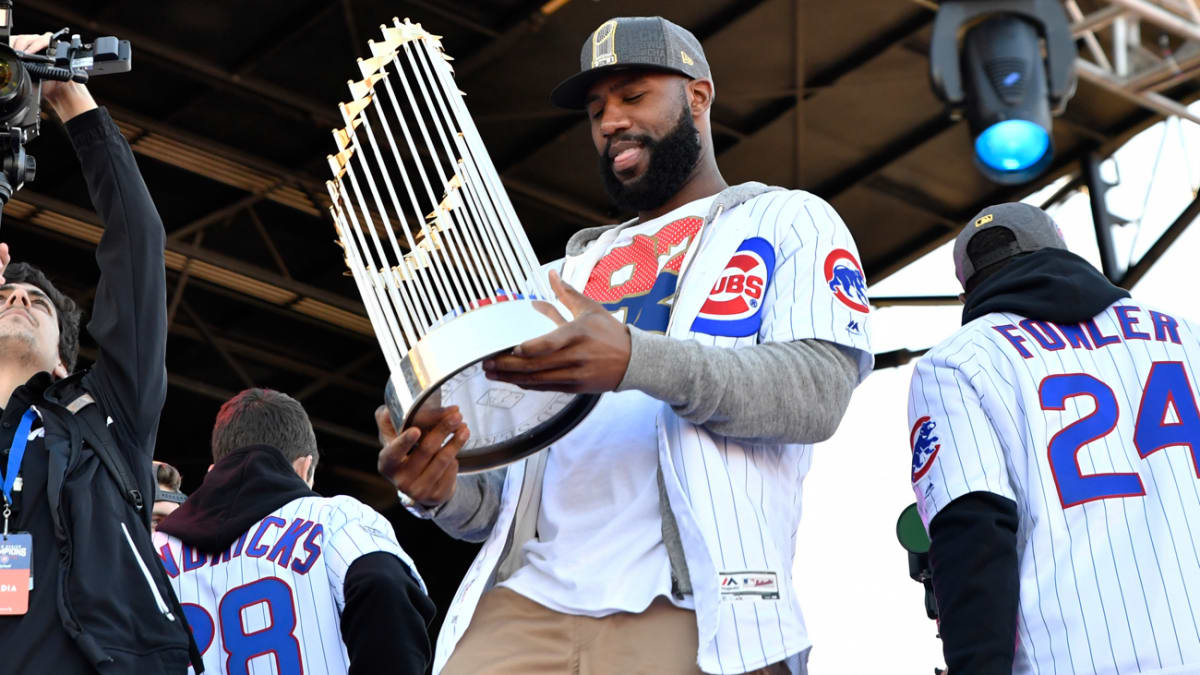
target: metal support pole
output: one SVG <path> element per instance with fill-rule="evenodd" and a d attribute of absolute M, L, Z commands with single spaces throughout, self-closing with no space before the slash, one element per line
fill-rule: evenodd
<path fill-rule="evenodd" d="M 1103 274 L 1111 281 L 1117 283 L 1121 275 L 1119 270 L 1113 242 L 1111 219 L 1104 198 L 1108 185 L 1104 182 L 1100 174 L 1100 159 L 1093 153 L 1089 153 L 1081 159 L 1083 177 L 1088 190 Z"/>
<path fill-rule="evenodd" d="M 1188 205 L 1148 251 L 1133 265 L 1126 272 L 1118 285 L 1126 289 L 1131 289 L 1149 270 L 1188 227 L 1200 217 L 1200 197 L 1197 197 Z"/>
<path fill-rule="evenodd" d="M 1129 76 L 1128 53 L 1128 24 L 1125 16 L 1120 16 L 1113 22 L 1113 63 L 1115 72 L 1118 78 L 1123 78 Z"/>

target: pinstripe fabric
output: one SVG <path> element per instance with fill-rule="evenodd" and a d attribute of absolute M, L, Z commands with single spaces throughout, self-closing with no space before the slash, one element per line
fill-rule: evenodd
<path fill-rule="evenodd" d="M 669 501 L 677 519 L 693 583 L 700 636 L 699 663 L 707 673 L 742 673 L 791 657 L 810 646 L 791 575 L 803 480 L 811 463 L 812 445 L 759 445 L 716 436 L 664 409 L 659 413 L 660 455 Z M 695 329 L 694 323 L 677 320 L 669 336 L 732 349 L 770 341 L 790 341 L 815 338 L 845 346 L 857 355 L 862 379 L 872 367 L 867 314 L 850 306 L 866 289 L 848 289 L 826 274 L 840 265 L 859 273 L 856 245 L 839 217 L 825 201 L 802 191 L 781 191 L 764 194 L 731 210 L 709 234 L 709 252 L 716 259 L 746 240 L 758 237 L 772 243 L 775 256 L 775 271 L 764 297 L 761 326 L 756 333 L 744 336 L 722 335 Z M 775 573 L 782 593 L 780 599 L 738 600 L 720 590 L 743 570 Z M 688 280 L 702 292 L 715 286 L 703 281 L 722 275 L 721 267 L 694 270 L 698 278 Z M 676 306 L 685 318 L 695 304 L 682 294 Z"/>
<path fill-rule="evenodd" d="M 699 638 L 698 662 L 704 673 L 743 673 L 785 660 L 794 674 L 801 667 L 799 655 L 810 646 L 791 577 L 802 483 L 812 457 L 809 445 L 756 445 L 716 436 L 677 417 L 666 404 L 660 404 L 656 421 L 659 459 L 670 506 L 676 517 L 693 587 Z M 771 341 L 789 341 L 814 338 L 842 345 L 858 362 L 861 380 L 873 365 L 865 303 L 865 285 L 852 238 L 839 217 L 825 201 L 802 191 L 771 191 L 736 205 L 702 228 L 690 268 L 685 263 L 673 305 L 669 337 L 731 348 Z M 469 623 L 474 609 L 507 549 L 515 518 L 536 518 L 536 507 L 521 512 L 519 494 L 527 490 L 526 476 L 540 476 L 536 457 L 508 468 L 496 524 L 459 589 L 439 637 L 434 672 L 440 671 Z M 767 582 L 760 573 L 772 574 L 779 597 L 723 595 L 722 582 L 745 580 L 748 572 L 752 581 Z M 737 293 L 732 278 L 743 272 L 752 277 L 769 258 L 773 263 L 762 294 Z M 563 278 L 577 288 L 584 288 L 592 269 L 587 264 L 566 265 Z"/>
<path fill-rule="evenodd" d="M 988 491 L 1016 501 L 1019 516 L 1018 547 L 1021 582 L 1015 673 L 1117 673 L 1200 672 L 1200 519 L 1200 486 L 1193 452 L 1200 452 L 1200 432 L 1193 449 L 1179 443 L 1153 448 L 1146 430 L 1164 426 L 1197 430 L 1195 404 L 1200 338 L 1192 325 L 1132 299 L 1122 299 L 1084 325 L 1065 327 L 998 312 L 975 320 L 929 352 L 916 366 L 910 391 L 909 414 L 915 448 L 914 489 L 925 525 L 952 500 L 969 492 Z M 1154 368 L 1179 369 L 1188 383 L 1172 389 L 1171 403 L 1159 407 L 1147 390 L 1163 391 L 1167 377 L 1150 377 Z"/>
<path fill-rule="evenodd" d="M 347 673 L 349 662 L 340 627 L 345 573 L 357 558 L 376 551 L 392 552 L 407 565 L 424 588 L 413 562 L 400 547 L 389 522 L 378 513 L 349 496 L 331 498 L 307 497 L 293 500 L 256 523 L 225 552 L 209 556 L 184 546 L 178 539 L 156 531 L 153 540 L 203 652 L 205 672 L 294 675 L 290 652 L 278 657 L 274 652 L 243 658 L 261 649 L 298 650 L 303 673 Z M 221 621 L 223 600 L 245 606 L 238 612 L 226 611 L 227 620 Z M 251 634 L 266 631 L 251 643 L 237 633 Z M 295 630 L 286 631 L 289 614 L 295 615 Z M 229 591 L 245 588 L 237 596 Z M 229 625 L 240 617 L 241 625 Z"/>

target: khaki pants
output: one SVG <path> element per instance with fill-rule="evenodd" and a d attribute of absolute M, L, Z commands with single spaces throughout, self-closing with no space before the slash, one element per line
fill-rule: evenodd
<path fill-rule="evenodd" d="M 468 628 L 442 671 L 443 675 L 634 675 L 701 675 L 696 660 L 698 638 L 694 613 L 674 606 L 664 598 L 658 598 L 641 614 L 620 613 L 600 618 L 563 614 L 544 607 L 503 586 L 484 593 Z M 775 664 L 747 675 L 786 675 L 788 671 L 783 664 Z"/>

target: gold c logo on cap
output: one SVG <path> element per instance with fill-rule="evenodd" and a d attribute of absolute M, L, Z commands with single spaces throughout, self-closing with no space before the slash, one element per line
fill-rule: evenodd
<path fill-rule="evenodd" d="M 683 51 L 681 49 L 681 59 L 684 64 L 689 66 L 694 65 L 694 61 Z"/>
<path fill-rule="evenodd" d="M 981 217 L 975 221 L 975 227 L 978 228 L 991 222 L 994 220 L 994 216 L 992 214 L 988 214 Z"/>
<path fill-rule="evenodd" d="M 592 48 L 593 54 L 590 68 L 595 68 L 610 65 L 617 62 L 617 57 L 615 53 L 615 32 L 618 21 L 610 20 L 598 27 L 592 37 Z"/>

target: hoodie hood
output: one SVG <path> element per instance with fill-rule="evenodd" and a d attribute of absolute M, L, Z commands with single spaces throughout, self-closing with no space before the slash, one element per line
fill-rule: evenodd
<path fill-rule="evenodd" d="M 1066 250 L 1047 248 L 1016 258 L 981 283 L 966 297 L 962 321 L 963 325 L 992 312 L 1011 312 L 1030 319 L 1065 324 L 1073 324 L 1091 319 L 1117 300 L 1131 296 L 1129 292 L 1116 286 L 1084 259 Z"/>
<path fill-rule="evenodd" d="M 284 505 L 298 498 L 319 496 L 297 474 L 280 450 L 268 445 L 256 445 L 236 450 L 215 464 L 205 477 L 201 485 L 182 505 L 159 524 L 158 529 L 205 553 L 223 552 L 252 525 Z"/>

